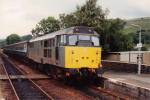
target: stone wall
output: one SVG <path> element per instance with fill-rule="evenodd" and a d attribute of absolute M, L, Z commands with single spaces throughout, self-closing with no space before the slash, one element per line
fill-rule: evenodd
<path fill-rule="evenodd" d="M 150 96 L 150 90 L 142 87 L 140 87 L 130 84 L 117 81 L 113 81 L 108 79 L 104 81 L 104 88 L 117 92 L 119 92 L 123 94 L 128 96 L 137 100 L 149 100 Z"/>

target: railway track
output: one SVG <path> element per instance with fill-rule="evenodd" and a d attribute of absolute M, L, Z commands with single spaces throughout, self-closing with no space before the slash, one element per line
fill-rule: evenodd
<path fill-rule="evenodd" d="M 58 100 L 62 99 L 60 100 L 71 100 L 69 99 L 74 100 L 93 100 L 93 97 L 89 96 L 82 92 L 74 89 L 75 88 L 72 88 L 63 84 L 61 84 L 61 82 L 54 80 L 50 78 L 40 78 L 42 77 L 32 78 L 32 76 L 30 80 L 34 82 L 36 84 L 43 90 L 45 91 L 45 93 L 52 95 L 53 98 L 54 96 L 54 99 Z M 19 70 L 25 77 L 25 75 L 30 77 L 27 78 L 30 78 L 33 74 L 33 76 L 36 75 L 41 75 L 42 73 L 38 71 L 32 69 L 31 67 L 24 65 L 23 64 L 18 62 L 12 58 L 13 59 L 9 58 L 9 62 L 17 68 L 17 70 Z M 42 98 L 41 100 L 43 100 Z"/>
<path fill-rule="evenodd" d="M 117 100 L 115 99 L 120 100 L 131 100 L 129 97 L 122 95 L 119 93 L 115 93 L 112 91 L 107 90 L 102 88 L 99 88 L 95 86 L 90 86 L 86 88 L 89 88 L 82 91 L 80 92 L 85 92 L 85 94 L 83 93 L 82 95 L 88 95 L 90 99 L 91 98 L 99 100 Z M 47 83 L 46 82 L 45 80 L 45 85 L 42 80 L 37 81 L 30 79 L 33 83 L 32 84 L 36 83 L 34 84 L 36 84 L 38 88 L 43 89 L 47 92 L 44 93 L 50 93 L 45 90 L 47 89 L 41 86 L 46 86 L 46 84 L 48 88 L 50 83 L 51 82 Z M 14 67 L 20 72 L 24 75 L 28 74 L 27 73 L 23 68 L 19 68 L 18 64 L 14 63 L 14 61 L 12 62 L 12 60 L 8 62 L 12 63 L 13 63 Z M 60 91 L 59 93 L 61 94 L 59 95 L 63 97 Z M 64 87 L 67 89 L 69 87 L 66 87 L 62 85 Z M 70 99 L 66 99 L 64 100 L 68 100 Z M 30 75 L 32 73 L 31 71 Z M 57 99 L 57 97 L 55 98 L 56 99 Z M 60 99 L 62 98 L 58 98 L 59 99 Z M 54 83 L 55 85 L 55 82 Z"/>
<path fill-rule="evenodd" d="M 51 78 L 47 79 L 40 79 L 34 80 L 33 78 L 33 80 L 36 84 L 40 85 L 42 89 L 43 89 L 48 93 L 53 94 L 53 96 L 54 96 L 56 100 L 58 99 L 58 100 L 62 99 L 60 100 L 71 100 L 69 99 L 74 100 L 91 100 L 95 99 L 91 96 L 89 96 L 84 93 L 69 86 L 64 84 L 61 82 L 57 80 L 55 80 Z M 33 70 L 31 67 L 30 65 L 30 67 L 23 64 L 16 60 L 12 58 L 9 60 L 13 61 L 11 62 L 16 65 L 18 69 L 22 71 L 24 74 L 28 75 L 41 74 L 41 72 L 36 71 L 38 70 Z"/>
<path fill-rule="evenodd" d="M 54 98 L 48 94 L 42 89 L 39 87 L 41 86 L 39 86 L 29 78 L 27 77 L 26 79 L 22 79 L 18 77 L 17 79 L 11 79 L 11 76 L 14 75 L 24 75 L 22 71 L 17 68 L 15 67 L 17 66 L 12 65 L 12 64 L 9 59 L 4 58 L 4 64 L 2 64 L 3 67 L 8 78 L 9 82 L 10 83 L 13 90 L 15 94 L 16 98 L 16 100 L 54 100 Z"/>

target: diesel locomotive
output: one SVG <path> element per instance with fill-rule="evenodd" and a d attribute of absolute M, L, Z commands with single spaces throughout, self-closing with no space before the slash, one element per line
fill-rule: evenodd
<path fill-rule="evenodd" d="M 43 70 L 45 73 L 53 75 L 55 77 L 74 76 L 87 76 L 97 75 L 99 71 L 100 73 L 102 68 L 101 59 L 101 52 L 102 50 L 100 46 L 100 38 L 98 34 L 91 28 L 83 26 L 74 26 L 76 27 L 72 27 L 64 29 L 54 32 L 38 37 L 32 39 L 27 42 L 24 42 L 24 45 L 22 45 L 25 49 L 26 50 L 22 49 L 26 52 L 25 56 L 31 61 L 35 63 L 36 69 Z M 14 51 L 16 45 L 19 45 L 19 43 L 13 45 L 4 47 L 4 52 L 9 52 L 7 51 L 13 50 Z M 21 51 L 17 50 L 15 51 L 19 52 Z"/>

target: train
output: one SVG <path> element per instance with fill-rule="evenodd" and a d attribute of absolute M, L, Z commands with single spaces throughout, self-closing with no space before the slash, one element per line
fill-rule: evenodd
<path fill-rule="evenodd" d="M 29 41 L 25 41 L 13 44 L 3 47 L 3 52 L 10 55 L 22 57 L 22 59 L 28 59 L 28 61 L 33 62 L 34 62 L 36 69 L 43 70 L 46 74 L 51 75 L 56 78 L 67 77 L 77 77 L 75 76 L 84 77 L 88 77 L 97 76 L 98 74 L 102 74 L 102 70 L 101 55 L 102 49 L 100 45 L 100 38 L 98 33 L 91 28 L 90 27 L 82 26 L 76 26 L 64 29 L 41 36 L 33 38 Z"/>

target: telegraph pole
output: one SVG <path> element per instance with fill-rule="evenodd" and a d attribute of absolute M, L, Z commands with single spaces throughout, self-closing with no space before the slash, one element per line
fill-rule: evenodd
<path fill-rule="evenodd" d="M 142 62 L 140 61 L 142 61 L 141 56 L 142 58 L 141 51 L 142 46 L 141 35 L 141 31 L 142 29 L 140 25 L 138 25 L 132 24 L 132 26 L 138 27 L 140 29 L 139 32 L 139 43 L 137 44 L 138 52 L 138 75 L 142 74 L 141 73 L 141 66 Z"/>

